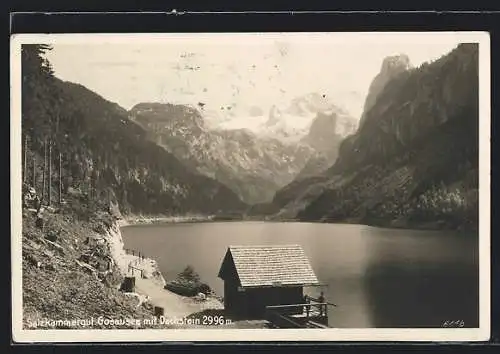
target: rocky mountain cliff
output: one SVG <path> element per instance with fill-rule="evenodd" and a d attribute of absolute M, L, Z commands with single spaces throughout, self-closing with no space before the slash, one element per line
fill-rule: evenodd
<path fill-rule="evenodd" d="M 296 97 L 284 106 L 273 105 L 270 109 L 268 119 L 260 128 L 260 134 L 274 137 L 287 142 L 296 142 L 301 141 L 308 144 L 317 142 L 313 138 L 320 136 L 321 140 L 329 135 L 325 132 L 329 132 L 335 131 L 336 134 L 344 137 L 354 132 L 357 125 L 356 120 L 349 115 L 346 111 L 340 108 L 329 98 L 325 95 L 314 92 L 305 95 Z M 328 129 L 325 131 L 321 131 L 322 126 Z"/>
<path fill-rule="evenodd" d="M 310 127 L 309 132 L 301 141 L 314 149 L 315 153 L 310 158 L 300 173 L 296 176 L 295 180 L 299 180 L 308 177 L 317 175 L 328 169 L 337 159 L 339 147 L 344 138 L 354 133 L 357 126 L 357 121 L 341 110 L 337 110 L 329 113 L 318 112 Z"/>
<path fill-rule="evenodd" d="M 133 107 L 130 112 L 130 118 L 148 130 L 150 139 L 173 154 L 192 170 L 211 177 L 225 184 L 241 197 L 247 203 L 267 202 L 273 197 L 275 191 L 290 182 L 303 167 L 314 150 L 305 144 L 285 144 L 276 139 L 259 137 L 247 130 L 242 129 L 234 130 L 213 130 L 206 127 L 203 118 L 198 110 L 186 106 L 180 105 L 153 103 L 142 103 Z"/>
<path fill-rule="evenodd" d="M 370 85 L 363 109 L 363 113 L 360 119 L 360 126 L 364 123 L 366 118 L 365 114 L 373 107 L 379 95 L 383 90 L 387 83 L 400 74 L 408 70 L 412 67 L 409 57 L 403 53 L 399 55 L 390 56 L 385 58 L 382 64 L 381 69 Z"/>
<path fill-rule="evenodd" d="M 44 141 L 52 142 L 52 194 L 57 190 L 58 154 L 62 155 L 62 177 L 64 193 L 77 191 L 88 198 L 114 201 L 119 203 L 122 212 L 154 214 L 207 213 L 241 210 L 246 206 L 230 189 L 217 181 L 189 170 L 172 155 L 149 140 L 146 131 L 127 117 L 129 112 L 80 85 L 62 81 L 54 77 L 49 63 L 42 56 L 49 47 L 37 45 L 23 45 L 22 53 L 23 94 L 22 99 L 22 124 L 23 140 L 28 148 L 25 152 L 27 160 L 25 173 L 27 183 L 33 184 L 35 178 L 35 189 L 41 189 L 44 154 Z"/>
<path fill-rule="evenodd" d="M 292 183 L 276 194 L 272 204 L 266 207 L 266 211 L 278 211 L 279 217 L 298 218 L 302 220 L 341 221 L 351 221 L 394 226 L 469 228 L 477 228 L 478 212 L 478 44 L 462 44 L 448 54 L 433 62 L 408 70 L 405 59 L 398 74 L 387 82 L 373 101 L 368 97 L 363 122 L 355 133 L 341 143 L 338 158 L 334 165 L 322 174 Z"/>

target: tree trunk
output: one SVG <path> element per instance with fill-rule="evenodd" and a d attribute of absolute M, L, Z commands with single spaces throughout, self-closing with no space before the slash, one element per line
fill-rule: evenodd
<path fill-rule="evenodd" d="M 43 174 L 42 179 L 42 187 L 41 198 L 42 202 L 45 201 L 45 197 L 46 181 L 46 177 L 47 159 L 47 142 L 48 141 L 44 140 L 44 164 L 42 174 Z"/>
<path fill-rule="evenodd" d="M 27 178 L 27 143 L 27 135 L 25 136 L 24 153 L 24 163 L 23 178 L 23 182 L 26 182 Z"/>
<path fill-rule="evenodd" d="M 51 203 L 51 193 L 52 169 L 51 170 L 52 163 L 52 159 L 51 161 L 52 155 L 52 142 L 49 143 L 49 147 L 48 170 L 48 204 L 50 207 Z"/>
<path fill-rule="evenodd" d="M 63 204 L 62 203 L 62 155 L 60 151 L 59 152 L 59 205 Z"/>
<path fill-rule="evenodd" d="M 88 194 L 90 201 L 92 198 L 92 178 L 90 174 L 88 181 L 87 190 L 88 188 Z"/>
<path fill-rule="evenodd" d="M 36 192 L 36 157 L 37 156 L 33 155 L 33 167 L 32 179 L 33 177 L 32 183 L 33 187 L 35 190 Z"/>

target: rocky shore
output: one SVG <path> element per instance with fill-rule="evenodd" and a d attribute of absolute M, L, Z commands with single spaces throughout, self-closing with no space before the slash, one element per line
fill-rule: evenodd
<path fill-rule="evenodd" d="M 147 224 L 172 223 L 181 223 L 200 222 L 204 222 L 213 221 L 216 217 L 212 215 L 197 215 L 175 216 L 164 216 L 160 215 L 156 216 L 130 215 L 126 216 L 126 217 L 119 220 L 119 226 L 121 227 L 130 225 Z"/>
<path fill-rule="evenodd" d="M 73 199 L 60 208 L 47 208 L 38 216 L 35 209 L 23 208 L 22 248 L 23 280 L 23 329 L 120 329 L 205 327 L 199 320 L 205 313 L 215 313 L 219 316 L 224 316 L 223 304 L 220 298 L 210 294 L 203 298 L 182 296 L 165 289 L 166 282 L 161 273 L 156 260 L 126 253 L 120 227 L 130 224 L 130 220 L 114 215 L 100 205 L 89 205 Z M 219 328 L 261 328 L 263 324 L 245 321 L 225 324 Z M 125 292 L 122 288 L 125 277 L 135 277 L 135 286 L 132 292 Z M 191 217 L 170 219 L 170 222 L 189 222 L 195 219 Z M 160 307 L 163 313 L 160 317 L 155 314 L 155 307 Z"/>
<path fill-rule="evenodd" d="M 182 295 L 167 289 L 165 280 L 162 275 L 156 260 L 146 257 L 141 257 L 125 253 L 120 227 L 139 224 L 160 223 L 205 222 L 216 221 L 215 218 L 204 216 L 188 216 L 184 217 L 151 217 L 145 218 L 129 217 L 118 219 L 110 231 L 109 236 L 114 246 L 113 255 L 122 268 L 132 263 L 135 270 L 143 270 L 145 276 L 135 276 L 135 290 L 137 295 L 146 299 L 147 303 L 154 307 L 160 307 L 164 313 L 163 317 L 166 325 L 170 328 L 235 328 L 244 329 L 267 328 L 267 322 L 263 320 L 240 320 L 234 321 L 226 317 L 224 310 L 223 298 L 209 290 L 203 297 Z M 210 320 L 217 318 L 219 322 Z"/>
<path fill-rule="evenodd" d="M 102 210 L 89 208 L 83 212 L 88 215 L 77 215 L 71 204 L 57 210 L 45 210 L 42 218 L 32 209 L 24 208 L 23 213 L 22 246 L 22 273 L 23 329 L 84 329 L 93 328 L 100 329 L 161 328 L 167 326 L 146 324 L 153 315 L 151 307 L 144 298 L 124 293 L 119 290 L 124 276 L 124 262 L 119 256 L 120 244 L 116 235 L 117 226 L 111 216 Z"/>

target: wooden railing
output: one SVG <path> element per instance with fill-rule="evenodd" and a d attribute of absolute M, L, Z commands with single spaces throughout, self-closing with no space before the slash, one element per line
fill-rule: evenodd
<path fill-rule="evenodd" d="M 129 262 L 128 267 L 128 273 L 129 273 L 133 276 L 135 275 L 136 271 L 140 274 L 141 278 L 144 278 L 144 269 L 137 266 L 142 262 L 143 262 L 146 257 L 145 257 L 144 253 L 131 249 L 130 249 L 124 248 L 126 254 L 130 254 L 137 257 L 133 260 Z"/>
<path fill-rule="evenodd" d="M 283 328 L 303 328 L 308 327 L 308 323 L 311 321 L 317 321 L 326 326 L 328 325 L 328 306 L 332 306 L 336 307 L 338 305 L 327 302 L 316 302 L 318 300 L 314 298 L 308 298 L 312 301 L 310 302 L 295 304 L 280 305 L 266 306 L 266 318 L 273 326 Z"/>
<path fill-rule="evenodd" d="M 327 302 L 318 298 L 315 298 L 311 296 L 306 297 L 309 301 L 305 308 L 307 314 L 307 311 L 310 311 L 316 309 L 320 312 L 320 314 L 324 313 L 327 314 L 328 308 L 328 306 L 337 307 L 337 305 L 333 303 Z"/>
<path fill-rule="evenodd" d="M 124 248 L 126 254 L 130 254 L 142 259 L 146 258 L 144 254 L 139 251 L 132 249 Z"/>
<path fill-rule="evenodd" d="M 144 279 L 144 269 L 136 267 L 132 266 L 134 265 L 129 264 L 128 267 L 128 273 L 132 275 L 133 276 L 135 276 L 135 272 L 138 271 L 142 279 L 143 277 Z"/>

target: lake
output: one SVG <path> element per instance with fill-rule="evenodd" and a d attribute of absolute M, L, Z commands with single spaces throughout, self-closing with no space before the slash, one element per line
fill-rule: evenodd
<path fill-rule="evenodd" d="M 339 305 L 329 310 L 329 326 L 338 328 L 401 327 L 440 327 L 445 320 L 463 320 L 466 327 L 479 327 L 479 265 L 477 233 L 389 229 L 358 225 L 311 223 L 251 222 L 210 222 L 202 223 L 137 225 L 122 228 L 125 247 L 139 251 L 148 257 L 156 259 L 166 280 L 171 280 L 188 265 L 192 265 L 199 274 L 202 280 L 210 285 L 219 295 L 223 296 L 223 281 L 217 277 L 222 260 L 229 245 L 301 244 L 320 282 L 327 284 L 323 289 L 327 301 Z M 306 287 L 306 292 L 316 297 L 320 289 Z"/>

